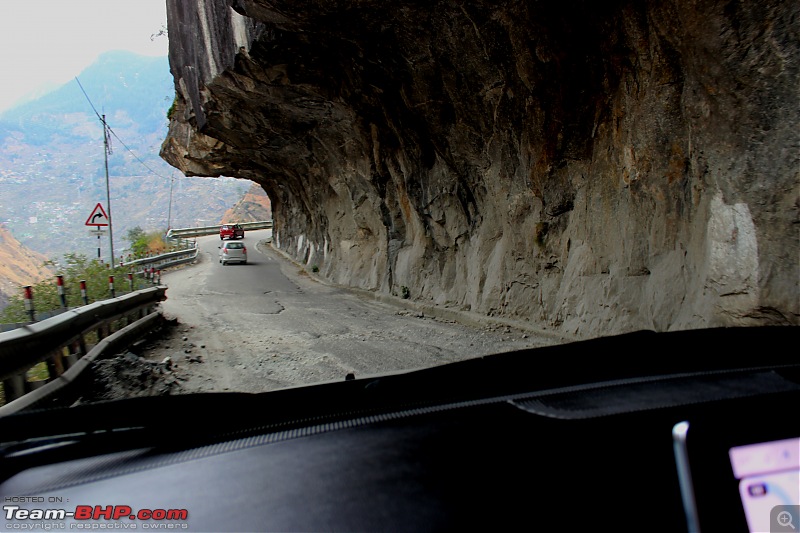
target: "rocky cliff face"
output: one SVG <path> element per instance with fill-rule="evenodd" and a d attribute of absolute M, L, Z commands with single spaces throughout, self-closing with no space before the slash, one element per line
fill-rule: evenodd
<path fill-rule="evenodd" d="M 273 201 L 276 245 L 336 282 L 399 295 L 406 286 L 411 298 L 489 315 L 518 319 L 587 337 L 645 328 L 667 330 L 719 325 L 800 324 L 800 4 L 792 0 L 666 0 L 659 2 L 577 0 L 433 2 L 353 0 L 167 0 L 172 67 L 177 96 L 162 157 L 188 175 L 235 176 L 259 182 Z"/>

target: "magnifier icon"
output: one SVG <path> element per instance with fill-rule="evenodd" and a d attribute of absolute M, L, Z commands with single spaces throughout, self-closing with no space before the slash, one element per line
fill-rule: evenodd
<path fill-rule="evenodd" d="M 796 527 L 793 524 L 793 518 L 791 514 L 787 511 L 782 511 L 777 514 L 776 518 L 779 525 L 783 527 L 789 526 L 791 529 L 796 531 Z"/>

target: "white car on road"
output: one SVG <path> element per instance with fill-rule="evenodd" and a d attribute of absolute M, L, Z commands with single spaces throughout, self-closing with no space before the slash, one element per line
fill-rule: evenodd
<path fill-rule="evenodd" d="M 224 266 L 231 262 L 239 262 L 243 264 L 247 264 L 247 249 L 244 243 L 240 241 L 223 241 L 219 247 L 219 262 Z"/>

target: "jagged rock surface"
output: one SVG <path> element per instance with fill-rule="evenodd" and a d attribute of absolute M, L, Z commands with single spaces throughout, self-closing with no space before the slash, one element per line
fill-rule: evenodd
<path fill-rule="evenodd" d="M 666 330 L 728 325 L 799 324 L 800 204 L 800 5 L 791 0 L 598 2 L 588 0 L 400 2 L 308 0 L 168 0 L 171 69 L 176 80 L 176 100 L 161 156 L 188 175 L 235 176 L 259 182 L 273 201 L 275 244 L 334 281 L 481 313 L 523 320 L 585 337 L 644 328 Z"/>

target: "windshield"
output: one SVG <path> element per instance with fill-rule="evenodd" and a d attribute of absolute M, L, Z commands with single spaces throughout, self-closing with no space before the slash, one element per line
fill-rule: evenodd
<path fill-rule="evenodd" d="M 789 531 L 800 527 L 800 458 L 796 412 L 800 399 L 800 43 L 800 3 L 795 0 L 532 0 L 328 1 L 245 0 L 9 0 L 0 2 L 0 457 L 0 530 L 165 529 L 228 531 Z"/>
<path fill-rule="evenodd" d="M 0 187 L 3 197 L 3 328 L 34 343 L 33 322 L 48 331 L 69 330 L 40 353 L 14 345 L 4 357 L 3 402 L 8 403 L 55 380 L 100 344 L 100 340 L 155 312 L 162 320 L 117 349 L 92 356 L 93 386 L 81 389 L 70 405 L 137 396 L 225 392 L 257 392 L 434 367 L 496 354 L 645 330 L 658 331 L 799 324 L 798 225 L 798 54 L 789 2 L 760 10 L 754 1 L 729 9 L 714 1 L 703 7 L 653 3 L 573 4 L 488 3 L 378 4 L 351 8 L 316 5 L 275 7 L 267 2 L 234 2 L 234 7 L 202 8 L 200 1 L 143 2 L 150 16 L 137 31 L 160 53 L 108 51 L 51 92 L 29 92 L 0 111 Z M 10 5 L 4 4 L 2 21 L 20 20 Z M 22 56 L 18 46 L 3 46 L 3 57 Z M 225 257 L 226 250 L 247 250 L 247 257 Z M 69 27 L 48 4 L 47 15 Z M 65 37 L 59 46 L 67 50 L 78 43 Z M 20 78 L 44 68 L 17 69 Z M 122 12 L 103 18 L 123 24 Z"/>

